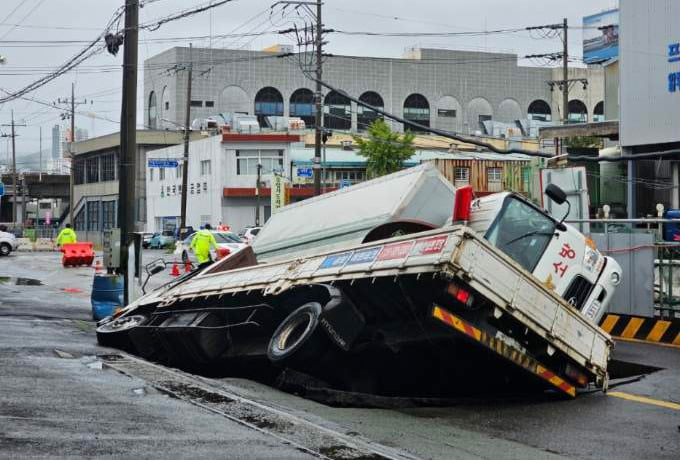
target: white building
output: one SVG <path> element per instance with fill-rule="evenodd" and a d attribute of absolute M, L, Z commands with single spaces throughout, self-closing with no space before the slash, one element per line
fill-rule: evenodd
<path fill-rule="evenodd" d="M 247 134 L 226 133 L 212 137 L 190 142 L 187 206 L 187 225 L 197 228 L 207 222 L 214 226 L 221 221 L 236 230 L 256 223 L 257 203 L 257 167 L 261 164 L 261 181 L 259 210 L 260 224 L 264 223 L 271 214 L 269 187 L 273 171 L 279 170 L 289 177 L 291 164 L 290 155 L 291 146 L 300 142 L 300 136 L 285 134 Z M 147 231 L 171 230 L 178 226 L 181 207 L 181 194 L 183 145 L 177 145 L 147 153 L 146 187 L 147 203 Z M 151 167 L 148 160 L 178 160 L 180 166 L 167 168 Z M 311 188 L 300 188 L 291 195 L 298 198 L 311 196 Z"/>

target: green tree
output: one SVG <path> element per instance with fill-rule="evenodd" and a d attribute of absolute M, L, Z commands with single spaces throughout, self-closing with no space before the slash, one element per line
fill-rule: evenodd
<path fill-rule="evenodd" d="M 367 159 L 367 174 L 369 178 L 378 177 L 395 172 L 403 168 L 403 163 L 414 155 L 415 150 L 412 144 L 415 137 L 413 133 L 408 133 L 401 135 L 392 131 L 387 123 L 381 119 L 375 119 L 367 129 L 368 133 L 368 138 L 354 136 L 355 142 L 359 145 L 360 149 L 357 153 Z"/>

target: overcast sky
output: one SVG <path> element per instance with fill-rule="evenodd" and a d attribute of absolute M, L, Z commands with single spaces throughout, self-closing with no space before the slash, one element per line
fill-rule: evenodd
<path fill-rule="evenodd" d="M 616 7 L 616 0 L 418 0 L 324 0 L 324 23 L 326 27 L 344 30 L 387 32 L 475 31 L 513 28 L 560 22 L 565 16 L 571 25 L 581 26 L 583 16 Z M 98 35 L 124 0 L 3 0 L 0 15 L 0 54 L 6 58 L 6 64 L 0 67 L 0 88 L 10 91 L 17 90 L 48 73 L 82 49 L 83 44 L 54 43 L 43 45 L 15 41 L 92 40 Z M 207 12 L 163 25 L 158 31 L 141 33 L 139 51 L 140 67 L 146 58 L 173 46 L 187 46 L 189 37 L 272 30 L 289 27 L 292 23 L 290 18 L 281 19 L 281 12 L 269 16 L 269 10 L 274 0 L 236 0 Z M 116 57 L 103 53 L 86 62 L 78 69 L 60 77 L 27 96 L 43 101 L 52 102 L 70 95 L 71 82 L 76 83 L 76 99 L 88 99 L 88 105 L 77 109 L 91 114 L 76 116 L 76 126 L 87 129 L 92 137 L 117 131 L 119 124 L 102 119 L 119 120 L 122 50 Z M 328 37 L 327 51 L 334 54 L 366 55 L 392 57 L 401 56 L 405 48 L 415 45 L 495 51 L 512 51 L 521 55 L 560 51 L 560 40 L 534 39 L 526 33 L 468 37 L 411 37 L 407 38 L 357 37 L 333 34 Z M 52 125 L 61 123 L 59 110 L 25 100 L 17 100 L 0 106 L 0 123 L 10 123 L 10 109 L 14 109 L 15 119 L 28 127 L 17 128 L 17 150 L 19 154 L 39 151 L 39 126 L 43 130 L 43 151 L 50 152 Z M 275 43 L 288 42 L 285 37 L 269 35 L 260 37 L 194 40 L 194 46 L 259 49 Z M 145 23 L 194 6 L 206 4 L 207 0 L 155 0 L 140 10 L 140 22 Z M 570 55 L 582 56 L 582 35 L 580 29 L 570 29 Z M 8 138 L 0 139 L 0 164 L 7 159 Z M 138 93 L 138 121 L 141 121 L 142 75 L 140 71 Z M 157 38 L 173 38 L 171 42 L 153 43 Z"/>

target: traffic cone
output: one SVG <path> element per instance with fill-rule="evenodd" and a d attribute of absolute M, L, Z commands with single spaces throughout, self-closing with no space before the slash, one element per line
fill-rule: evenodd
<path fill-rule="evenodd" d="M 185 273 L 188 273 L 192 271 L 192 263 L 190 261 L 186 261 L 185 264 Z"/>
<path fill-rule="evenodd" d="M 98 259 L 97 258 L 95 265 L 95 274 L 98 274 L 103 272 L 103 268 L 100 260 Z"/>
<path fill-rule="evenodd" d="M 171 273 L 172 274 L 170 275 L 175 277 L 180 276 L 180 273 L 177 262 L 174 262 Z"/>

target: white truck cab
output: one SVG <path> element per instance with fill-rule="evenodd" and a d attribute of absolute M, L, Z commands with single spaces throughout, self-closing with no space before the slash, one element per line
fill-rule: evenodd
<path fill-rule="evenodd" d="M 471 208 L 469 226 L 541 281 L 549 289 L 553 290 L 592 321 L 598 323 L 605 312 L 604 306 L 608 305 L 616 286 L 621 280 L 621 268 L 614 259 L 602 255 L 596 248 L 593 242 L 573 227 L 562 223 L 519 195 L 504 192 L 473 200 Z"/>

